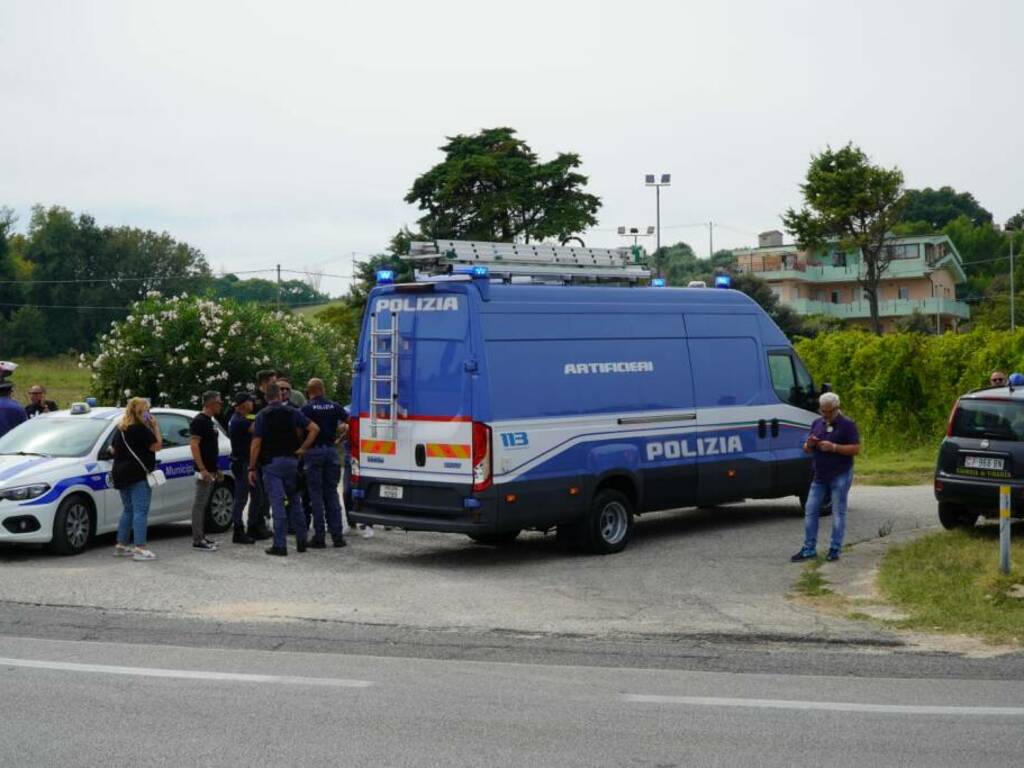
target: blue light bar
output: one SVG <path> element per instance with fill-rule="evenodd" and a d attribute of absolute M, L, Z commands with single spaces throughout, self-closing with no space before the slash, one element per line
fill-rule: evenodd
<path fill-rule="evenodd" d="M 651 287 L 666 287 L 666 280 L 663 278 L 655 278 L 651 280 Z"/>
<path fill-rule="evenodd" d="M 395 282 L 395 275 L 394 270 L 386 269 L 376 271 L 376 280 L 378 285 L 391 284 Z"/>
<path fill-rule="evenodd" d="M 471 272 L 472 276 L 475 278 L 487 278 L 489 275 L 489 268 L 485 266 L 473 266 Z"/>
<path fill-rule="evenodd" d="M 732 282 L 731 276 L 727 275 L 719 275 L 715 277 L 715 288 L 731 288 Z"/>

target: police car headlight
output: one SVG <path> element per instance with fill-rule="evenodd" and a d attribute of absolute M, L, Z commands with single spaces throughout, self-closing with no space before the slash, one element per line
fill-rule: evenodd
<path fill-rule="evenodd" d="M 0 490 L 0 500 L 16 501 L 20 501 L 33 499 L 43 495 L 50 489 L 50 485 L 43 483 L 15 487 Z"/>

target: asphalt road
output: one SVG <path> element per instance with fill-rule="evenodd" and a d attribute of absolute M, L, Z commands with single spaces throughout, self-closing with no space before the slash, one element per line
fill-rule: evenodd
<path fill-rule="evenodd" d="M 787 597 L 801 569 L 787 560 L 802 542 L 802 519 L 795 498 L 701 510 L 687 510 L 642 516 L 636 526 L 634 542 L 621 554 L 599 557 L 568 553 L 557 546 L 554 535 L 527 533 L 509 549 L 478 546 L 464 536 L 384 531 L 368 541 L 351 536 L 351 546 L 270 559 L 260 547 L 232 545 L 225 535 L 219 553 L 201 553 L 191 550 L 186 526 L 170 526 L 154 531 L 150 544 L 160 559 L 142 564 L 111 557 L 112 540 L 74 558 L 60 558 L 38 549 L 0 548 L 0 604 L 79 607 L 97 610 L 202 619 L 228 624 L 249 621 L 329 622 L 416 630 L 574 635 L 603 638 L 708 637 L 888 643 L 892 635 L 869 624 L 821 614 Z M 891 488 L 853 487 L 847 541 L 852 544 L 877 539 L 881 533 L 919 530 L 936 526 L 934 499 L 928 486 Z M 824 521 L 820 540 L 826 541 L 829 523 Z"/>
<path fill-rule="evenodd" d="M 1024 737 L 1024 682 L 723 673 L 391 658 L 351 655 L 201 649 L 0 638 L 0 766 L 235 766 L 239 765 L 456 766 L 964 766 L 1019 765 Z"/>

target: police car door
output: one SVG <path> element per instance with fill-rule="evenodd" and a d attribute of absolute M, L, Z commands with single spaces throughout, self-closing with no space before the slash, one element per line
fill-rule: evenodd
<path fill-rule="evenodd" d="M 687 314 L 686 322 L 697 409 L 697 435 L 694 448 L 698 470 L 698 495 L 701 504 L 770 495 L 774 486 L 774 473 L 771 451 L 771 419 L 777 415 L 772 405 L 763 402 L 766 385 L 756 315 Z"/>
<path fill-rule="evenodd" d="M 167 481 L 164 485 L 154 489 L 154 503 L 159 496 L 159 507 L 155 503 L 152 508 L 159 516 L 178 519 L 189 512 L 195 491 L 194 472 L 190 442 L 190 419 L 185 415 L 167 412 L 154 412 L 160 426 L 163 440 L 163 449 L 157 453 L 158 467 L 164 471 Z"/>

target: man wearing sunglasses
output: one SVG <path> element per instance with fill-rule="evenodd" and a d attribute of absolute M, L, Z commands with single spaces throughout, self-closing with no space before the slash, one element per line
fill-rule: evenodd
<path fill-rule="evenodd" d="M 996 370 L 991 373 L 989 381 L 990 387 L 1002 387 L 1007 385 L 1007 376 L 1003 371 Z"/>
<path fill-rule="evenodd" d="M 816 558 L 819 516 L 825 498 L 831 495 L 833 513 L 830 545 L 826 560 L 834 561 L 839 559 L 844 539 L 848 496 L 853 477 L 853 462 L 860 449 L 859 432 L 854 421 L 844 416 L 839 409 L 840 399 L 834 392 L 826 392 L 819 397 L 821 418 L 816 419 L 803 446 L 804 452 L 812 454 L 813 478 L 805 508 L 805 538 L 803 548 L 790 558 L 793 563 Z"/>

